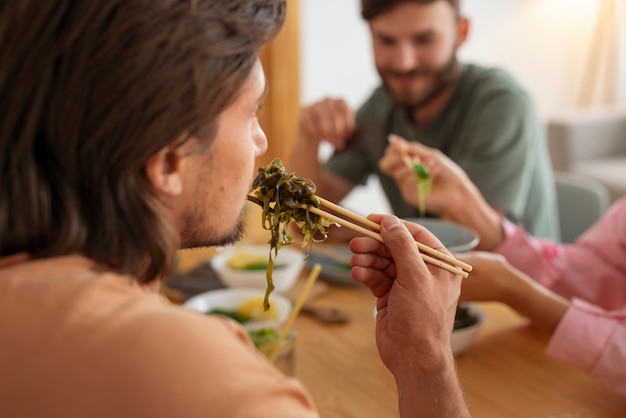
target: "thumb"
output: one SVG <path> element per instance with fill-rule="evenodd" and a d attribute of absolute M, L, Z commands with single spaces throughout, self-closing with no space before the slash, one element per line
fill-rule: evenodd
<path fill-rule="evenodd" d="M 395 262 L 398 273 L 403 272 L 410 266 L 416 267 L 423 263 L 419 254 L 414 238 L 400 219 L 394 216 L 388 216 L 382 219 L 381 228 L 381 235 L 386 246 L 390 252 Z"/>

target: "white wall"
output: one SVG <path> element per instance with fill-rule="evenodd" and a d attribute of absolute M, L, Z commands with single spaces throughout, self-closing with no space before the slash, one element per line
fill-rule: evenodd
<path fill-rule="evenodd" d="M 458 53 L 462 60 L 503 67 L 512 73 L 531 93 L 542 115 L 573 105 L 585 65 L 599 4 L 599 0 L 463 0 L 463 11 L 471 20 L 470 38 Z M 343 97 L 356 107 L 378 82 L 371 55 L 369 33 L 359 14 L 359 0 L 301 0 L 301 41 L 302 97 L 305 104 L 329 95 Z"/>
<path fill-rule="evenodd" d="M 471 19 L 470 37 L 458 53 L 461 60 L 502 67 L 514 75 L 528 90 L 544 118 L 557 111 L 574 105 L 584 71 L 586 58 L 594 31 L 594 26 L 599 4 L 599 0 L 462 0 L 464 14 Z M 303 103 L 310 103 L 329 95 L 344 98 L 351 105 L 356 107 L 378 83 L 378 76 L 373 65 L 370 39 L 365 22 L 360 17 L 360 0 L 300 0 L 301 20 L 301 94 Z M 343 204 L 357 211 L 367 202 L 364 212 L 377 211 L 388 212 L 389 208 L 378 187 L 375 181 L 365 190 L 356 190 Z M 372 202 L 372 192 L 379 197 Z M 327 156 L 326 148 L 322 154 Z"/>
<path fill-rule="evenodd" d="M 466 14 L 472 19 L 473 25 L 471 36 L 466 46 L 459 51 L 461 59 L 503 67 L 511 73 L 527 88 L 534 99 L 541 115 L 545 117 L 564 108 L 574 106 L 579 92 L 593 34 L 599 1 L 591 0 L 466 0 Z"/>

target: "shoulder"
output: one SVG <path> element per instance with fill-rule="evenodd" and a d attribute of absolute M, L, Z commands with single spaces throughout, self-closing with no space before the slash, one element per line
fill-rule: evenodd
<path fill-rule="evenodd" d="M 310 398 L 298 382 L 283 375 L 268 362 L 254 347 L 242 327 L 231 320 L 203 315 L 172 306 L 146 310 L 124 325 L 107 344 L 106 352 L 100 353 L 112 366 L 106 377 L 115 381 L 119 375 L 124 375 L 124 382 L 115 386 L 116 393 L 133 393 L 126 403 L 143 404 L 135 416 L 200 416 L 209 412 L 216 416 L 290 416 L 286 414 L 272 415 L 273 408 L 289 408 L 297 416 L 310 416 L 301 412 L 312 413 L 313 407 Z M 156 405 L 151 405 L 155 398 L 159 400 Z"/>
<path fill-rule="evenodd" d="M 507 126 L 526 126 L 531 130 L 535 130 L 539 123 L 537 111 L 532 99 L 526 91 L 513 77 L 503 70 L 498 68 L 487 68 L 465 63 L 456 94 L 457 106 L 463 109 L 463 113 L 467 119 L 482 124 L 487 119 L 491 124 Z"/>
<path fill-rule="evenodd" d="M 463 83 L 472 88 L 487 89 L 502 89 L 516 91 L 525 92 L 524 88 L 521 85 L 512 75 L 503 69 L 498 67 L 487 67 L 474 64 L 463 64 L 462 69 L 462 74 L 461 79 Z"/>
<path fill-rule="evenodd" d="M 508 106 L 527 108 L 533 106 L 531 98 L 525 88 L 505 70 L 495 67 L 483 67 L 472 64 L 464 64 L 461 77 L 459 83 L 459 93 L 463 96 L 470 98 L 476 103 L 482 106 L 492 103 L 496 103 L 500 106 L 510 107 Z"/>
<path fill-rule="evenodd" d="M 60 399 L 73 399 L 71 404 L 64 403 L 65 410 L 78 411 L 67 416 L 148 416 L 154 418 L 177 416 L 191 417 L 202 416 L 315 416 L 312 401 L 300 384 L 282 375 L 254 347 L 243 328 L 233 321 L 193 312 L 171 304 L 160 295 L 141 286 L 131 277 L 115 274 L 87 259 L 75 257 L 27 261 L 3 271 L 2 284 L 10 297 L 0 297 L 2 313 L 11 313 L 12 320 L 30 330 L 27 336 L 6 328 L 1 330 L 0 337 L 7 335 L 13 343 L 8 347 L 15 356 L 15 367 L 28 375 L 34 387 L 40 382 L 45 385 L 47 398 L 41 400 L 41 405 L 53 404 Z M 46 355 L 35 360 L 26 355 L 33 350 L 22 347 L 46 348 Z M 278 408 L 288 409 L 296 413 L 271 414 Z M 50 386 L 49 381 L 62 383 Z M 25 372 L 20 364 L 28 365 Z M 260 412 L 263 405 L 269 408 Z"/>

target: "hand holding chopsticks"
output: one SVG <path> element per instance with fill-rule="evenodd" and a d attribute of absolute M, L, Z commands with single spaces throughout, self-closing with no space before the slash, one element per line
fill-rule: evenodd
<path fill-rule="evenodd" d="M 369 229 L 327 212 L 315 207 L 309 207 L 309 211 L 369 237 L 373 238 L 381 242 L 384 242 L 380 234 L 373 231 L 380 231 L 380 225 L 370 220 L 318 196 L 322 205 L 329 208 L 346 217 L 354 220 L 372 229 Z M 416 244 L 424 261 L 459 275 L 464 278 L 468 277 L 471 270 L 472 266 L 417 241 Z"/>
<path fill-rule="evenodd" d="M 309 243 L 313 243 L 312 236 L 318 230 L 324 231 L 330 221 L 341 225 L 384 243 L 380 234 L 374 231 L 380 231 L 380 225 L 315 195 L 315 186 L 311 180 L 297 177 L 292 173 L 286 173 L 284 166 L 279 159 L 274 159 L 271 164 L 259 169 L 259 173 L 253 183 L 247 199 L 263 207 L 263 228 L 272 230 L 271 248 L 277 248 L 282 235 L 283 244 L 288 241 L 285 237 L 284 231 L 289 223 L 297 219 L 306 225 L 306 230 L 302 229 Z M 416 242 L 422 258 L 427 262 L 466 278 L 471 270 L 471 266 L 421 243 Z M 362 226 L 317 208 L 317 201 L 343 215 L 367 227 Z M 317 214 L 324 222 L 312 222 L 309 216 L 302 216 L 300 209 L 305 209 L 309 212 Z"/>

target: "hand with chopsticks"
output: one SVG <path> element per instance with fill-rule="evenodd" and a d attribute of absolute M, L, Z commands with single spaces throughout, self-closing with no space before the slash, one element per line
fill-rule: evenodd
<path fill-rule="evenodd" d="M 422 193 L 416 174 L 416 164 L 424 168 L 425 173 L 429 178 L 429 182 L 432 182 L 432 174 L 431 172 L 432 162 L 426 160 L 425 156 L 421 156 L 411 151 L 410 147 L 411 143 L 396 135 L 392 134 L 388 136 L 389 144 L 386 148 L 383 156 L 379 161 L 379 167 L 381 171 L 394 179 L 402 195 L 403 200 L 410 205 L 420 210 L 421 217 L 425 208 L 429 212 L 428 207 L 423 207 L 428 195 L 432 190 L 432 183 L 428 188 L 428 193 Z"/>
<path fill-rule="evenodd" d="M 500 224 L 501 214 L 490 206 L 462 168 L 437 149 L 428 147 L 416 142 L 409 142 L 395 135 L 379 164 L 381 171 L 394 178 L 406 201 L 417 208 L 419 203 L 414 176 L 406 162 L 407 158 L 417 158 L 429 169 L 432 179 L 432 186 L 430 192 L 425 198 L 426 211 L 442 219 L 466 226 L 479 234 L 480 242 L 475 249 L 482 250 L 492 250 L 502 239 L 502 232 Z"/>
<path fill-rule="evenodd" d="M 325 228 L 334 223 L 343 226 L 360 234 L 368 236 L 382 242 L 379 224 L 352 212 L 315 194 L 315 185 L 308 179 L 301 178 L 292 173 L 287 173 L 280 159 L 274 159 L 270 164 L 260 168 L 258 174 L 254 180 L 250 190 L 249 200 L 258 204 L 263 208 L 263 227 L 272 231 L 271 247 L 278 249 L 280 245 L 285 245 L 292 239 L 284 232 L 292 222 L 297 224 L 305 233 L 309 235 L 305 241 L 311 245 L 314 240 L 313 235 L 317 229 L 325 235 Z M 420 256 L 424 261 L 466 278 L 471 270 L 470 265 L 456 259 L 450 255 L 432 248 L 416 240 L 413 244 L 418 248 Z M 328 210 L 335 211 L 333 213 L 323 210 L 322 206 Z"/>
<path fill-rule="evenodd" d="M 398 383 L 401 411 L 422 411 L 423 406 L 431 404 L 433 399 L 439 399 L 450 409 L 445 415 L 430 415 L 426 413 L 422 416 L 468 416 L 456 378 L 453 356 L 450 347 L 450 340 L 462 278 L 457 275 L 424 262 L 416 246 L 415 241 L 447 252 L 440 242 L 427 230 L 418 224 L 404 223 L 394 216 L 370 215 L 370 219 L 380 225 L 384 244 L 372 237 L 359 237 L 351 241 L 350 248 L 355 255 L 352 260 L 352 277 L 368 287 L 377 300 L 376 340 L 381 359 L 394 376 Z"/>
<path fill-rule="evenodd" d="M 348 210 L 321 197 L 317 196 L 322 206 L 335 211 L 337 215 L 325 211 L 320 208 L 312 207 L 308 207 L 309 211 L 354 231 L 362 235 L 368 236 L 380 242 L 384 242 L 383 238 L 378 232 L 381 228 L 379 224 L 367 218 L 361 216 Z M 471 265 L 456 259 L 449 254 L 430 247 L 418 241 L 414 243 L 420 252 L 421 258 L 426 262 L 459 275 L 464 278 L 468 277 L 469 273 L 472 269 Z"/>

